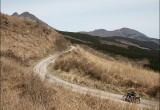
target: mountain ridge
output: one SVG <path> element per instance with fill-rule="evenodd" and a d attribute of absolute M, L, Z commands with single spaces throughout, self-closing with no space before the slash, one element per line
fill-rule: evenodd
<path fill-rule="evenodd" d="M 118 29 L 116 30 L 110 31 L 103 29 L 95 29 L 97 30 L 87 32 L 83 31 L 79 32 L 80 33 L 86 34 L 94 36 L 105 37 L 110 37 L 115 36 L 130 38 L 140 40 L 147 41 L 151 41 L 155 42 L 159 44 L 159 39 L 151 38 L 140 32 L 136 30 L 128 28 L 120 28 L 122 29 Z"/>
<path fill-rule="evenodd" d="M 20 17 L 28 19 L 39 22 L 48 26 L 49 26 L 49 25 L 41 20 L 33 14 L 30 13 L 26 11 L 27 12 L 24 12 L 20 14 L 19 14 L 16 12 L 15 12 L 10 16 Z"/>

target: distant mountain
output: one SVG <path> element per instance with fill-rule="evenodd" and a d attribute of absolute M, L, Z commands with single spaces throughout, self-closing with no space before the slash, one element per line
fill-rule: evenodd
<path fill-rule="evenodd" d="M 93 31 L 87 32 L 79 32 L 82 33 L 94 36 L 107 37 L 117 36 L 122 37 L 131 38 L 144 41 L 153 41 L 159 44 L 159 39 L 156 39 L 150 38 L 144 34 L 133 29 L 127 28 L 123 28 L 116 30 L 112 31 L 108 31 L 104 29 L 98 29 Z"/>
<path fill-rule="evenodd" d="M 12 16 L 20 17 L 24 18 L 36 21 L 44 24 L 48 26 L 48 24 L 39 19 L 34 15 L 28 12 L 24 12 L 21 14 L 19 14 L 16 12 L 11 15 Z"/>
<path fill-rule="evenodd" d="M 10 16 L 14 16 L 18 17 L 19 16 L 17 12 L 14 13 Z"/>

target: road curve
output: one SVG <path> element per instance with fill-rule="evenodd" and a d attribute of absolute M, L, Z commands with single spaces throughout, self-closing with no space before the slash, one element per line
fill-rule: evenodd
<path fill-rule="evenodd" d="M 72 90 L 72 91 L 84 94 L 86 94 L 86 93 L 91 95 L 99 97 L 104 99 L 108 99 L 119 102 L 126 103 L 128 103 L 121 100 L 122 99 L 122 95 L 118 94 L 116 94 L 100 90 L 90 88 L 81 86 L 79 85 L 73 84 L 69 82 L 63 80 L 53 75 L 48 72 L 47 68 L 50 63 L 54 63 L 57 58 L 63 54 L 73 50 L 73 49 L 77 49 L 75 48 L 77 47 L 71 46 L 72 47 L 68 50 L 64 52 L 62 52 L 58 54 L 56 54 L 43 60 L 36 65 L 33 69 L 34 73 L 38 75 L 42 80 L 47 80 L 52 83 L 57 85 L 58 86 L 59 86 Z M 150 108 L 154 109 L 159 110 L 159 104 L 158 102 L 144 99 L 141 99 L 141 103 L 139 104 L 138 105 L 140 109 L 143 108 Z"/>

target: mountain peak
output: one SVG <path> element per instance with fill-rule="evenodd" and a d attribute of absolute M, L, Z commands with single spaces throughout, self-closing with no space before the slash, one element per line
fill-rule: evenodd
<path fill-rule="evenodd" d="M 120 29 L 129 29 L 131 28 L 124 27 L 122 28 Z"/>
<path fill-rule="evenodd" d="M 107 31 L 104 29 L 95 29 L 96 32 L 96 30 L 103 31 Z"/>
<path fill-rule="evenodd" d="M 11 15 L 12 16 L 20 17 L 28 19 L 39 22 L 48 26 L 49 25 L 39 19 L 34 15 L 26 11 L 27 12 L 24 12 L 18 15 L 18 13 L 16 12 Z"/>
<path fill-rule="evenodd" d="M 28 12 L 24 12 L 18 16 L 22 17 L 34 20 L 36 21 L 39 20 L 37 17 L 32 14 Z"/>
<path fill-rule="evenodd" d="M 98 32 L 96 31 L 101 32 L 103 32 L 101 33 L 108 31 L 104 29 L 97 29 L 93 31 Z"/>
<path fill-rule="evenodd" d="M 135 29 L 127 28 L 128 27 L 124 27 L 118 30 L 123 31 L 136 31 Z M 139 31 L 137 31 L 137 32 L 138 32 Z"/>
<path fill-rule="evenodd" d="M 23 14 L 31 14 L 27 11 L 25 12 L 21 13 Z"/>
<path fill-rule="evenodd" d="M 26 12 L 21 13 L 20 16 L 34 16 L 34 15 L 26 11 Z"/>
<path fill-rule="evenodd" d="M 28 19 L 41 23 L 50 27 L 54 29 L 54 30 L 58 30 L 50 26 L 49 25 L 38 18 L 33 14 L 30 13 L 26 11 L 24 12 L 20 14 L 19 14 L 16 12 L 11 15 L 12 16 L 14 16 Z"/>
<path fill-rule="evenodd" d="M 19 16 L 17 12 L 14 13 L 10 16 L 17 16 L 15 17 Z"/>

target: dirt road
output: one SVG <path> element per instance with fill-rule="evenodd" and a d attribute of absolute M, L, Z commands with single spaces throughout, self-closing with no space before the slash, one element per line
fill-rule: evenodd
<path fill-rule="evenodd" d="M 108 99 L 119 102 L 126 103 L 128 103 L 123 101 L 122 100 L 122 95 L 118 94 L 116 94 L 100 90 L 93 89 L 74 84 L 71 83 L 58 78 L 59 77 L 57 77 L 53 75 L 48 72 L 47 68 L 50 63 L 54 63 L 57 58 L 61 55 L 65 53 L 74 50 L 72 49 L 76 49 L 76 47 L 72 46 L 70 47 L 72 48 L 67 51 L 57 54 L 55 54 L 55 55 L 43 60 L 36 65 L 33 70 L 35 74 L 36 73 L 39 77 L 40 76 L 42 80 L 47 80 L 54 84 L 56 84 L 58 86 L 63 86 L 65 88 L 72 90 L 72 91 L 84 94 L 86 94 L 86 93 L 91 95 L 99 97 L 104 99 Z M 145 99 L 141 99 L 141 103 L 139 104 L 138 105 L 140 109 L 143 108 L 150 108 L 154 109 L 159 110 L 159 105 L 158 101 L 147 100 Z"/>

